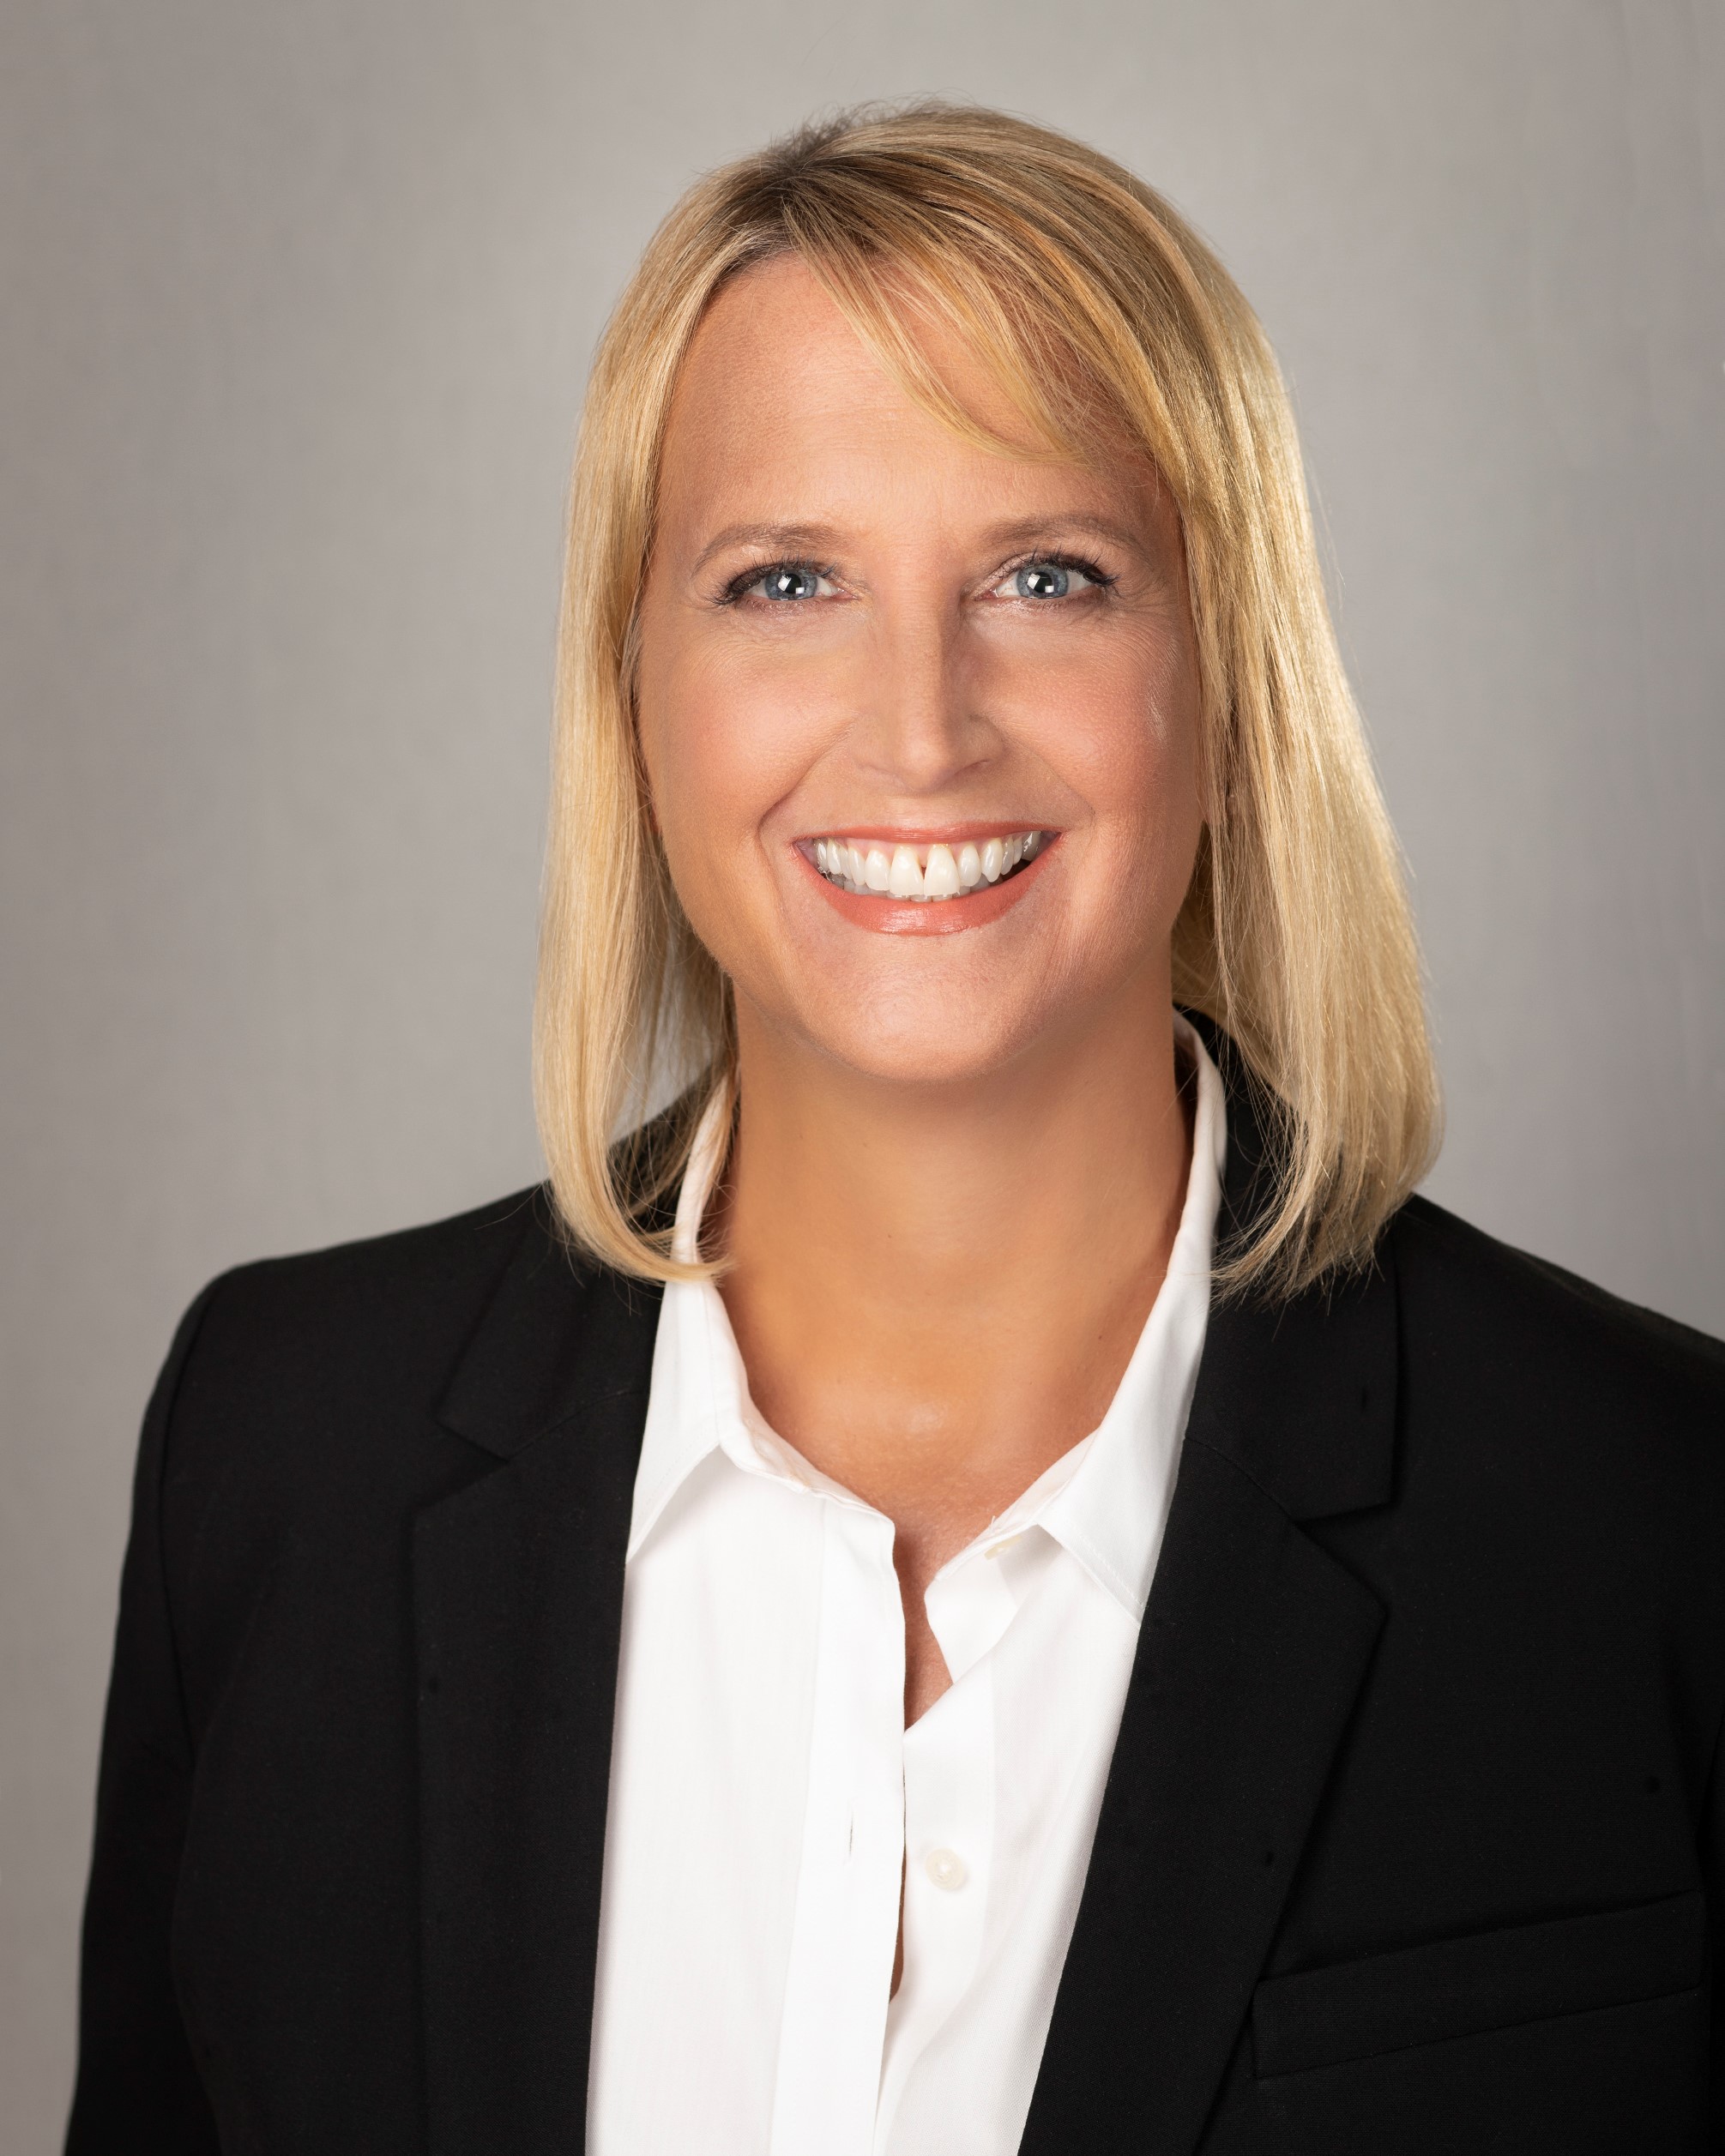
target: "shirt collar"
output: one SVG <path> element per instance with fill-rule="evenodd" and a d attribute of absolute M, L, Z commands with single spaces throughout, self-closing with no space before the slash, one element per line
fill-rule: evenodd
<path fill-rule="evenodd" d="M 709 1452 L 733 1450 L 752 1421 L 765 1429 L 749 1399 L 746 1377 L 722 1300 L 709 1281 L 673 1280 L 665 1288 L 655 1343 L 646 1421 L 636 1480 L 627 1557 L 632 1558 L 676 1491 Z M 721 1087 L 709 1104 L 697 1127 L 679 1196 L 672 1242 L 673 1258 L 685 1263 L 697 1261 L 700 1226 L 728 1145 L 733 1103 L 729 1087 Z"/>
<path fill-rule="evenodd" d="M 1165 1279 L 1103 1423 L 1053 1466 L 980 1539 L 982 1549 L 996 1549 L 1034 1523 L 1056 1539 L 1140 1622 L 1161 1545 L 1207 1322 L 1215 1232 L 1227 1141 L 1221 1079 L 1196 1031 L 1176 1013 L 1175 1043 L 1197 1073 L 1192 1155 L 1183 1210 Z M 667 1283 L 660 1318 L 627 1553 L 632 1558 L 679 1487 L 709 1454 L 721 1450 L 745 1472 L 790 1480 L 853 1506 L 861 1502 L 814 1469 L 769 1427 L 754 1406 L 724 1303 L 709 1280 Z M 721 1088 L 700 1120 L 678 1201 L 672 1245 L 675 1259 L 695 1262 L 703 1219 L 727 1151 L 733 1099 Z"/>

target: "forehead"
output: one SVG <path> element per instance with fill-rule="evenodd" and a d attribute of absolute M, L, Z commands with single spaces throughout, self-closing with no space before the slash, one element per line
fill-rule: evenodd
<path fill-rule="evenodd" d="M 923 348 L 960 406 L 1007 447 L 997 451 L 966 438 L 916 400 L 798 257 L 784 256 L 747 270 L 721 290 L 702 321 L 678 376 L 660 467 L 661 507 L 673 521 L 799 512 L 841 513 L 847 503 L 908 488 L 988 497 L 995 509 L 1020 513 L 1104 507 L 1118 514 L 1127 497 L 1140 497 L 1149 470 L 1125 459 L 1111 476 L 1048 454 L 978 357 L 954 336 L 926 338 Z M 828 497 L 814 504 L 784 497 L 812 494 Z"/>

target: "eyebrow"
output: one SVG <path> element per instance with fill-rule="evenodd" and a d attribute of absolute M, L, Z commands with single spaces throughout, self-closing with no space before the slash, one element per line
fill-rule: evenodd
<path fill-rule="evenodd" d="M 984 539 L 989 545 L 1007 551 L 1070 531 L 1106 539 L 1137 554 L 1143 551 L 1142 537 L 1131 527 L 1105 515 L 1075 510 L 1018 519 L 990 527 Z M 727 526 L 707 542 L 692 567 L 697 575 L 715 557 L 733 547 L 745 545 L 788 553 L 821 553 L 834 551 L 841 535 L 835 527 L 817 523 L 752 522 Z"/>
<path fill-rule="evenodd" d="M 1071 511 L 1021 519 L 992 527 L 986 537 L 993 545 L 1010 549 L 1069 531 L 1112 541 L 1130 551 L 1143 552 L 1142 535 L 1131 527 L 1106 515 L 1080 511 Z"/>
<path fill-rule="evenodd" d="M 745 544 L 786 552 L 818 552 L 830 551 L 837 534 L 834 527 L 819 524 L 760 522 L 735 524 L 721 530 L 702 550 L 692 567 L 697 574 L 714 557 L 732 547 Z"/>

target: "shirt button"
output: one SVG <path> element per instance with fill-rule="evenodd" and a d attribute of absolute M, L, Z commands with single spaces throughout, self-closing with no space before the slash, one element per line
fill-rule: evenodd
<path fill-rule="evenodd" d="M 968 1882 L 968 1867 L 955 1851 L 943 1847 L 932 1850 L 925 1858 L 925 1870 L 931 1882 L 938 1888 L 949 1892 L 956 1892 L 962 1888 Z"/>

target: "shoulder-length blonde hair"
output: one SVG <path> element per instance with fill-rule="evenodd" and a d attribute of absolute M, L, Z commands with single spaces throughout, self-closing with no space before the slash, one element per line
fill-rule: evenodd
<path fill-rule="evenodd" d="M 1282 1294 L 1368 1258 L 1380 1228 L 1430 1162 L 1438 1110 L 1414 933 L 1394 842 L 1329 621 L 1292 418 L 1274 358 L 1251 308 L 1214 255 L 1162 198 L 1106 156 L 1051 130 L 988 110 L 926 102 L 815 125 L 697 182 L 660 226 L 600 340 L 575 457 L 560 625 L 552 789 L 535 1023 L 535 1097 L 552 1186 L 565 1231 L 583 1252 L 637 1278 L 678 1278 L 659 1202 L 683 1171 L 696 1123 L 715 1088 L 736 1085 L 731 987 L 688 926 L 649 817 L 632 713 L 637 608 L 653 542 L 660 449 L 676 375 L 701 315 L 724 281 L 768 256 L 797 254 L 914 395 L 963 435 L 992 442 L 929 365 L 917 326 L 932 319 L 962 334 L 1051 453 L 1087 461 L 1119 455 L 1122 441 L 1152 460 L 1179 508 L 1201 667 L 1205 839 L 1173 942 L 1176 1000 L 1216 1020 L 1262 1088 L 1276 1135 L 1274 1191 L 1227 1275 Z M 672 1073 L 685 1088 L 666 1117 L 616 1143 Z"/>

